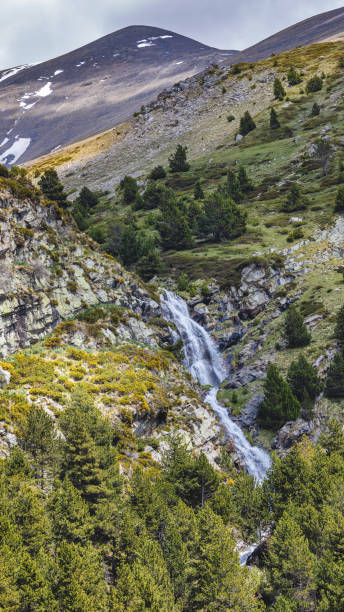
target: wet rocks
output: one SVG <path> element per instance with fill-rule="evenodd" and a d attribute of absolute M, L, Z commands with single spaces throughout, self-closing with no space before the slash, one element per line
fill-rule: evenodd
<path fill-rule="evenodd" d="M 238 419 L 241 425 L 247 428 L 250 428 L 254 426 L 257 420 L 259 408 L 264 400 L 264 395 L 260 393 L 256 393 L 253 397 L 250 398 L 241 411 L 240 416 Z"/>

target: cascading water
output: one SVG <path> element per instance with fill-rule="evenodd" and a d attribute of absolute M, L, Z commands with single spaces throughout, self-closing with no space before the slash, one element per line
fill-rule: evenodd
<path fill-rule="evenodd" d="M 205 329 L 198 324 L 190 317 L 186 302 L 180 297 L 171 292 L 166 291 L 161 301 L 165 318 L 174 323 L 184 343 L 185 358 L 184 362 L 186 367 L 195 378 L 203 385 L 210 385 L 212 388 L 205 399 L 212 407 L 221 421 L 228 434 L 234 441 L 235 447 L 243 461 L 249 474 L 253 475 L 258 483 L 263 480 L 270 465 L 270 456 L 260 448 L 251 446 L 240 427 L 230 419 L 226 409 L 218 403 L 217 398 L 218 389 L 221 383 L 226 377 L 226 371 L 215 343 Z"/>

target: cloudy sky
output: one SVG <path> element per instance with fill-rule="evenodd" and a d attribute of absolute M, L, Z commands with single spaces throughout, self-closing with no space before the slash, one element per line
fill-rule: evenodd
<path fill-rule="evenodd" d="M 195 0 L 16 0 L 7 0 L 1 7 L 0 69 L 24 63 L 43 61 L 79 47 L 104 35 L 128 25 L 139 24 L 163 27 L 194 38 L 213 46 L 229 49 L 242 49 L 298 21 L 315 14 L 344 6 L 344 0 L 301 0 L 289 2 L 284 0 Z"/>

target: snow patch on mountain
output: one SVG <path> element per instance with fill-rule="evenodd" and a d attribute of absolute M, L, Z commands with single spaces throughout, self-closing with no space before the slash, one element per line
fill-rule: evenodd
<path fill-rule="evenodd" d="M 53 92 L 51 88 L 52 82 L 50 81 L 45 85 L 41 88 L 41 89 L 34 93 L 36 94 L 33 95 L 40 97 L 46 97 L 53 93 Z"/>
<path fill-rule="evenodd" d="M 5 71 L 5 73 L 1 76 L 0 81 L 1 82 L 13 76 L 19 72 L 29 67 L 30 67 L 31 64 L 24 64 L 26 65 L 19 66 L 15 68 Z"/>
<path fill-rule="evenodd" d="M 16 163 L 19 159 L 25 152 L 31 144 L 31 138 L 22 138 L 17 135 L 15 140 L 9 149 L 8 149 L 1 155 L 0 159 L 0 163 L 5 164 L 12 165 Z"/>

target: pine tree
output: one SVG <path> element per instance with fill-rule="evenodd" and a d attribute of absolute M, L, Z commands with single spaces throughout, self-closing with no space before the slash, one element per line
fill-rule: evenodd
<path fill-rule="evenodd" d="M 286 511 L 279 521 L 271 538 L 267 563 L 270 580 L 275 594 L 290 598 L 296 602 L 298 610 L 310 611 L 315 609 L 316 575 L 316 559 L 309 549 L 309 545 L 298 524 Z"/>
<path fill-rule="evenodd" d="M 198 179 L 195 184 L 194 189 L 194 199 L 196 200 L 200 200 L 204 199 L 204 193 L 201 184 L 200 179 Z"/>
<path fill-rule="evenodd" d="M 334 332 L 335 337 L 341 346 L 343 346 L 344 344 L 344 306 L 342 306 L 337 313 L 336 318 L 336 324 Z"/>
<path fill-rule="evenodd" d="M 104 578 L 104 571 L 101 557 L 99 553 L 94 550 L 92 546 L 83 546 L 62 542 L 57 551 L 57 571 L 55 577 L 55 590 L 59 604 L 58 609 L 73 612 L 82 612 L 87 610 L 96 612 L 108 612 L 108 599 L 106 591 L 106 584 Z"/>
<path fill-rule="evenodd" d="M 319 138 L 314 144 L 314 150 L 313 157 L 319 160 L 321 164 L 323 172 L 323 176 L 327 176 L 327 168 L 329 162 L 333 156 L 333 149 L 331 143 L 323 138 Z"/>
<path fill-rule="evenodd" d="M 323 88 L 323 82 L 321 78 L 322 77 L 316 76 L 314 77 L 313 77 L 307 82 L 306 89 L 307 94 L 319 91 Z"/>
<path fill-rule="evenodd" d="M 311 113 L 311 117 L 314 117 L 319 115 L 320 113 L 320 108 L 319 104 L 315 102 L 312 107 Z"/>
<path fill-rule="evenodd" d="M 267 376 L 264 385 L 264 400 L 259 409 L 259 419 L 262 425 L 270 429 L 278 429 L 286 422 L 292 420 L 296 420 L 300 415 L 301 408 L 298 400 L 294 397 L 288 384 L 281 376 L 276 365 L 269 363 L 267 371 Z"/>
<path fill-rule="evenodd" d="M 150 179 L 153 180 L 157 180 L 166 178 L 166 172 L 163 166 L 159 165 L 152 169 L 152 170 L 149 176 Z"/>
<path fill-rule="evenodd" d="M 300 355 L 298 359 L 292 362 L 288 370 L 287 379 L 292 392 L 301 404 L 303 410 L 308 417 L 312 417 L 314 402 L 321 389 L 321 383 L 316 370 L 306 359 L 303 355 Z"/>
<path fill-rule="evenodd" d="M 74 487 L 67 477 L 61 484 L 60 480 L 55 483 L 54 488 L 48 499 L 48 508 L 50 513 L 54 536 L 57 542 L 64 540 L 70 543 L 72 542 L 86 544 L 91 537 L 92 533 L 91 521 L 88 507 L 86 503 L 82 498 L 80 491 Z"/>
<path fill-rule="evenodd" d="M 229 527 L 225 526 L 221 518 L 215 515 L 207 505 L 198 514 L 198 527 L 199 531 L 198 544 L 193 567 L 194 579 L 191 584 L 189 599 L 186 609 L 192 611 L 205 610 L 212 612 L 219 610 L 246 610 L 252 612 L 257 612 L 262 609 L 255 595 L 259 585 L 258 575 L 254 575 L 246 568 L 241 568 L 239 563 L 232 532 Z"/>
<path fill-rule="evenodd" d="M 289 86 L 293 86 L 299 84 L 301 81 L 302 80 L 300 75 L 295 69 L 292 65 L 289 69 L 287 76 Z"/>
<path fill-rule="evenodd" d="M 180 144 L 179 144 L 174 154 L 169 159 L 169 164 L 171 172 L 186 172 L 190 169 L 190 165 L 187 161 L 187 147 L 184 147 Z"/>
<path fill-rule="evenodd" d="M 301 314 L 298 309 L 294 306 L 290 306 L 287 311 L 285 317 L 284 321 L 283 336 L 287 343 L 288 348 L 294 348 L 306 346 L 310 343 L 311 337 L 304 322 L 303 318 Z"/>
<path fill-rule="evenodd" d="M 83 498 L 89 505 L 91 510 L 94 510 L 95 506 L 105 494 L 103 483 L 103 476 L 99 464 L 96 446 L 92 438 L 87 429 L 84 416 L 81 410 L 77 409 L 72 414 L 70 409 L 68 414 L 65 416 L 64 429 L 66 440 L 63 451 L 61 470 L 61 474 L 62 478 L 67 477 L 71 482 L 80 492 Z"/>
<path fill-rule="evenodd" d="M 332 361 L 328 370 L 325 382 L 325 393 L 327 397 L 335 399 L 344 397 L 344 359 L 341 353 L 337 352 Z"/>
<path fill-rule="evenodd" d="M 25 424 L 22 429 L 22 433 L 19 439 L 20 446 L 28 452 L 29 452 L 33 459 L 35 471 L 37 478 L 42 478 L 44 467 L 51 461 L 55 453 L 57 440 L 56 435 L 56 430 L 52 418 L 39 406 L 31 405 Z"/>
<path fill-rule="evenodd" d="M 119 255 L 123 264 L 129 266 L 134 263 L 140 258 L 141 252 L 140 252 L 136 225 L 133 223 L 129 223 L 124 229 L 121 235 L 118 252 Z"/>
<path fill-rule="evenodd" d="M 233 200 L 222 193 L 221 190 L 216 190 L 205 199 L 204 211 L 207 222 L 208 231 L 212 234 L 215 242 L 219 242 L 224 239 L 232 239 L 244 233 L 246 228 L 246 216 L 242 213 L 237 205 Z"/>
<path fill-rule="evenodd" d="M 240 183 L 239 179 L 230 169 L 227 174 L 227 180 L 224 188 L 225 192 L 234 202 L 238 204 L 242 201 L 243 197 L 243 193 L 241 191 Z"/>
<path fill-rule="evenodd" d="M 280 128 L 280 123 L 276 112 L 274 108 L 271 108 L 270 115 L 270 128 L 272 129 L 276 129 Z"/>
<path fill-rule="evenodd" d="M 281 209 L 286 212 L 291 212 L 304 209 L 306 205 L 305 199 L 302 194 L 301 189 L 299 185 L 295 183 L 293 183 L 290 188 L 289 192 L 288 192 L 286 200 Z"/>
<path fill-rule="evenodd" d="M 49 169 L 44 172 L 39 181 L 39 185 L 44 195 L 50 200 L 54 201 L 62 208 L 66 208 L 68 205 L 67 196 L 64 191 L 64 188 L 58 177 L 57 172 L 53 169 Z"/>
<path fill-rule="evenodd" d="M 276 78 L 274 82 L 274 95 L 275 99 L 282 101 L 284 98 L 286 94 L 286 93 L 282 84 L 281 80 L 278 78 Z"/>
<path fill-rule="evenodd" d="M 88 210 L 94 208 L 98 203 L 98 196 L 88 188 L 85 185 L 81 190 L 78 199 L 82 207 L 86 210 Z"/>
<path fill-rule="evenodd" d="M 240 121 L 239 134 L 243 136 L 247 135 L 250 131 L 256 129 L 256 125 L 254 121 L 249 112 L 250 111 L 246 111 L 244 115 L 241 117 Z"/>
<path fill-rule="evenodd" d="M 340 213 L 344 212 L 344 188 L 342 187 L 338 189 L 338 190 L 336 198 L 334 212 L 336 212 Z"/>
<path fill-rule="evenodd" d="M 123 200 L 126 204 L 130 204 L 134 202 L 138 193 L 138 188 L 137 181 L 132 177 L 127 175 L 120 181 L 120 188 L 123 192 Z"/>
<path fill-rule="evenodd" d="M 243 194 L 245 194 L 249 193 L 253 191 L 254 187 L 252 182 L 248 176 L 245 167 L 241 166 L 239 168 L 238 174 L 238 178 L 240 186 L 240 189 Z"/>

